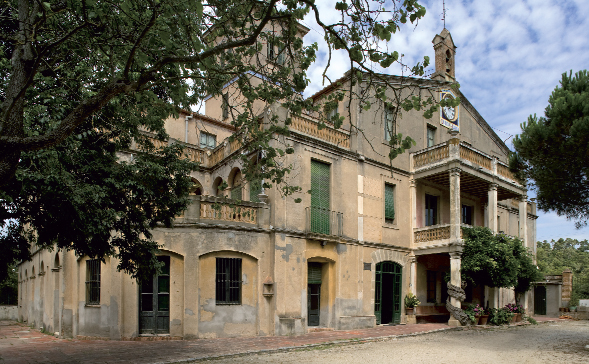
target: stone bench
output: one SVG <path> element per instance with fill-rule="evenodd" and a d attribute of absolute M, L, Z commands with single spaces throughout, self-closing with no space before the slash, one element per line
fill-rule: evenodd
<path fill-rule="evenodd" d="M 436 322 L 438 323 L 447 321 L 449 319 L 450 315 L 449 311 L 446 309 L 445 305 L 439 305 L 434 306 L 417 306 L 415 310 L 415 314 L 417 323 L 423 323 Z"/>

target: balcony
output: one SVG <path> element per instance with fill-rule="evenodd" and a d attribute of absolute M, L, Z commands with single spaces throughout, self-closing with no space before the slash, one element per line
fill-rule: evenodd
<path fill-rule="evenodd" d="M 332 241 L 340 241 L 336 238 L 343 236 L 343 213 L 316 207 L 306 207 L 306 227 L 305 232 L 309 238 L 312 238 L 317 240 Z"/>
<path fill-rule="evenodd" d="M 449 187 L 449 171 L 455 169 L 460 169 L 460 187 L 461 191 L 483 199 L 487 199 L 487 193 L 491 185 L 497 185 L 498 200 L 515 198 L 525 194 L 525 188 L 520 184 L 509 170 L 508 165 L 494 157 L 488 155 L 455 138 L 445 143 L 436 145 L 426 149 L 411 154 L 411 170 L 416 180 L 425 180 L 442 186 Z"/>
<path fill-rule="evenodd" d="M 269 228 L 270 209 L 269 205 L 261 202 L 238 201 L 220 197 L 206 196 L 189 196 L 191 202 L 183 216 L 176 218 L 176 223 L 183 224 L 189 224 L 200 223 L 226 225 L 236 225 L 265 228 Z"/>
<path fill-rule="evenodd" d="M 416 250 L 427 249 L 450 246 L 451 241 L 451 224 L 441 224 L 414 229 L 414 245 Z M 460 233 L 460 238 L 463 239 L 463 232 L 461 228 Z M 473 226 L 462 224 L 461 227 L 471 227 Z"/>
<path fill-rule="evenodd" d="M 349 149 L 350 147 L 350 135 L 348 131 L 341 129 L 335 129 L 328 125 L 321 129 L 319 129 L 319 124 L 318 120 L 306 115 L 292 116 L 292 122 L 290 126 L 290 130 L 301 133 L 314 138 L 322 140 L 328 143 L 333 144 L 342 148 Z"/>

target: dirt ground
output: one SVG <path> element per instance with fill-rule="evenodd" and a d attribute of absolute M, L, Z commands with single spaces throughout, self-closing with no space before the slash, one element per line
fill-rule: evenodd
<path fill-rule="evenodd" d="M 427 335 L 340 346 L 322 346 L 314 348 L 271 354 L 257 354 L 209 361 L 218 364 L 229 363 L 233 364 L 252 363 L 338 363 L 376 364 L 401 362 L 414 364 L 425 363 L 494 363 L 589 363 L 589 350 L 585 349 L 589 342 L 589 321 L 568 321 L 551 324 L 531 325 L 514 328 L 502 328 L 482 330 L 476 329 L 436 333 Z"/>

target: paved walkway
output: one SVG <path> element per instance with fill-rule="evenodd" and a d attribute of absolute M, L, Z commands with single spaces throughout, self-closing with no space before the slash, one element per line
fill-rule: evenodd
<path fill-rule="evenodd" d="M 291 337 L 280 336 L 276 337 L 227 338 L 171 341 L 118 341 L 61 339 L 42 333 L 23 324 L 12 321 L 0 321 L 0 364 L 27 363 L 134 363 L 140 364 L 155 363 L 170 363 L 220 357 L 255 352 L 267 352 L 328 344 L 336 344 L 350 342 L 361 342 L 410 335 L 422 334 L 453 329 L 444 324 L 423 324 L 384 326 L 368 329 L 341 331 L 326 331 Z M 537 322 L 559 321 L 559 319 L 536 317 Z"/>

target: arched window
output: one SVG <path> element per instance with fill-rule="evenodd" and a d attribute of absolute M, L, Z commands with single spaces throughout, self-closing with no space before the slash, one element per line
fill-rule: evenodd
<path fill-rule="evenodd" d="M 231 172 L 229 176 L 229 182 L 231 190 L 231 198 L 236 200 L 240 200 L 243 198 L 242 195 L 242 176 L 241 172 L 239 168 L 234 168 Z"/>
<path fill-rule="evenodd" d="M 196 179 L 195 178 L 191 178 L 193 185 L 190 187 L 189 192 L 190 195 L 199 195 L 199 196 L 203 194 L 203 187 L 201 183 Z"/>
<path fill-rule="evenodd" d="M 54 268 L 59 268 L 60 266 L 60 262 L 59 255 L 57 252 L 55 255 L 54 264 Z"/>
<path fill-rule="evenodd" d="M 216 177 L 213 183 L 213 192 L 214 196 L 221 196 L 223 195 L 223 191 L 220 190 L 220 187 L 223 183 L 223 181 L 221 177 Z"/>

